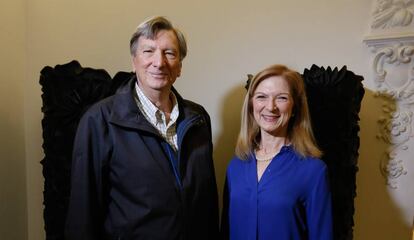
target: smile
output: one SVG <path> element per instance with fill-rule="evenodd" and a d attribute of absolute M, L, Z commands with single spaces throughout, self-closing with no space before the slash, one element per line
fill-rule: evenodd
<path fill-rule="evenodd" d="M 167 75 L 166 73 L 151 73 L 149 74 L 155 77 L 163 77 Z"/>
<path fill-rule="evenodd" d="M 269 121 L 269 122 L 277 120 L 280 116 L 278 115 L 262 115 L 262 117 L 265 121 Z"/>

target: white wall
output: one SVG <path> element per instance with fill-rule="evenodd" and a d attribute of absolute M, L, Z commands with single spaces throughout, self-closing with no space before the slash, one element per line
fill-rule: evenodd
<path fill-rule="evenodd" d="M 27 222 L 25 160 L 24 134 L 24 111 L 23 107 L 24 97 L 23 92 L 26 66 L 25 37 L 26 30 L 25 25 L 25 0 L 17 0 L 15 1 L 0 1 L 0 27 L 1 31 L 0 44 L 0 128 L 1 135 L 0 140 L 0 239 L 15 240 L 27 239 Z"/>
<path fill-rule="evenodd" d="M 409 226 L 400 209 L 390 195 L 378 170 L 380 155 L 376 150 L 384 147 L 375 137 L 377 130 L 377 117 L 381 109 L 381 102 L 373 96 L 374 87 L 371 70 L 371 55 L 362 40 L 369 30 L 372 0 L 321 0 L 307 1 L 291 0 L 223 1 L 219 0 L 201 1 L 164 1 L 156 0 L 147 2 L 129 0 L 118 2 L 113 1 L 55 0 L 27 0 L 27 15 L 20 11 L 17 16 L 27 16 L 27 77 L 24 86 L 24 114 L 27 179 L 28 231 L 30 240 L 43 240 L 42 205 L 43 182 L 39 162 L 43 156 L 41 146 L 41 91 L 38 82 L 40 70 L 47 65 L 53 66 L 76 59 L 84 66 L 107 69 L 113 76 L 117 71 L 129 71 L 131 67 L 128 49 L 129 37 L 139 22 L 151 15 L 163 15 L 168 17 L 184 31 L 188 38 L 189 56 L 184 60 L 183 75 L 175 84 L 183 96 L 203 104 L 211 115 L 215 142 L 215 159 L 219 188 L 222 189 L 225 167 L 232 153 L 239 125 L 239 113 L 244 91 L 242 87 L 248 73 L 254 73 L 271 64 L 282 63 L 301 71 L 315 63 L 322 66 L 344 66 L 365 78 L 366 93 L 361 110 L 361 143 L 357 189 L 355 224 L 355 239 L 407 239 L 409 235 Z M 15 173 L 23 175 L 16 167 Z M 24 191 L 24 184 L 18 187 Z"/>

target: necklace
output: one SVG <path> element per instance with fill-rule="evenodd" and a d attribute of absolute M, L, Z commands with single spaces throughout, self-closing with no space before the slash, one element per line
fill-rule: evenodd
<path fill-rule="evenodd" d="M 255 150 L 256 156 L 256 160 L 257 162 L 266 163 L 272 161 L 272 160 L 276 155 L 279 151 L 272 149 L 274 151 L 266 151 L 266 149 L 262 148 Z M 261 152 L 261 154 L 258 153 Z M 260 155 L 261 157 L 258 156 Z"/>
<path fill-rule="evenodd" d="M 258 153 L 256 150 L 256 158 L 257 162 L 269 162 L 273 159 L 276 154 L 277 153 L 272 153 L 269 155 L 270 154 L 266 155 L 265 155 L 261 158 L 258 157 Z"/>
<path fill-rule="evenodd" d="M 273 158 L 274 157 L 266 158 L 258 158 L 256 157 L 257 162 L 270 162 Z"/>

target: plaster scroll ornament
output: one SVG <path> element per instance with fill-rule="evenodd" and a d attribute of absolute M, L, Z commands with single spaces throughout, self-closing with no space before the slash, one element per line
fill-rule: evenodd
<path fill-rule="evenodd" d="M 414 0 L 378 0 L 376 9 L 373 14 L 373 22 L 371 26 L 374 29 L 380 28 L 384 29 L 385 28 L 402 27 L 410 25 L 413 19 L 414 7 Z"/>
<path fill-rule="evenodd" d="M 379 127 L 379 132 L 376 137 L 389 146 L 380 162 L 380 167 L 381 173 L 384 177 L 388 186 L 392 188 L 397 188 L 397 178 L 407 174 L 407 170 L 404 166 L 403 156 L 408 147 L 409 140 L 413 137 L 413 127 L 414 87 L 414 63 L 413 59 L 414 51 L 414 45 L 399 42 L 391 44 L 384 44 L 374 49 L 375 55 L 373 62 L 373 68 L 375 75 L 375 80 L 378 90 L 376 96 L 380 97 L 384 100 L 383 109 L 383 114 L 378 121 Z"/>
<path fill-rule="evenodd" d="M 374 81 L 377 89 L 375 95 L 383 100 L 382 116 L 378 120 L 379 131 L 376 138 L 385 143 L 388 147 L 380 161 L 380 169 L 382 174 L 386 180 L 388 186 L 392 188 L 397 188 L 397 179 L 402 176 L 407 174 L 410 170 L 405 167 L 406 163 L 411 160 L 408 156 L 408 146 L 413 143 L 414 129 L 413 125 L 414 105 L 414 30 L 414 0 L 376 0 L 371 23 L 370 35 L 366 37 L 364 41 L 371 48 L 373 53 L 372 60 L 372 67 L 374 75 Z"/>
<path fill-rule="evenodd" d="M 397 189 L 397 179 L 402 176 L 407 174 L 407 171 L 404 166 L 401 152 L 408 150 L 408 142 L 412 134 L 412 119 L 413 113 L 409 111 L 398 110 L 389 105 L 384 104 L 383 111 L 387 115 L 383 115 L 378 121 L 380 127 L 380 131 L 376 137 L 386 143 L 389 147 L 384 153 L 380 163 L 380 169 L 381 173 L 385 179 L 387 184 L 390 188 Z"/>

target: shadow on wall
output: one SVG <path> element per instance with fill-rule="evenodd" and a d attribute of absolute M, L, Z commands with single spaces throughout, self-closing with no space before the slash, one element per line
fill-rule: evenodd
<path fill-rule="evenodd" d="M 361 127 L 361 141 L 360 156 L 358 164 L 360 170 L 357 175 L 357 190 L 355 222 L 355 240 L 372 239 L 380 240 L 399 239 L 410 239 L 410 227 L 404 220 L 400 209 L 391 195 L 392 191 L 396 191 L 387 184 L 387 179 L 392 181 L 388 183 L 393 185 L 393 181 L 399 173 L 399 168 L 387 152 L 392 149 L 391 138 L 392 123 L 391 119 L 396 110 L 396 101 L 389 96 L 385 95 L 380 95 L 368 89 L 365 89 L 365 96 L 363 100 L 360 115 L 361 119 L 360 123 Z"/>
<path fill-rule="evenodd" d="M 246 90 L 242 84 L 240 85 L 233 88 L 226 95 L 222 101 L 220 116 L 221 124 L 222 128 L 218 135 L 217 139 L 214 143 L 214 160 L 216 171 L 216 175 L 220 201 L 220 207 L 222 203 L 222 196 L 226 169 L 229 162 L 234 155 L 234 150 L 240 127 L 241 114 L 241 110 Z"/>

